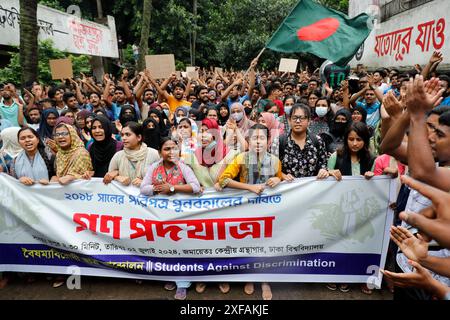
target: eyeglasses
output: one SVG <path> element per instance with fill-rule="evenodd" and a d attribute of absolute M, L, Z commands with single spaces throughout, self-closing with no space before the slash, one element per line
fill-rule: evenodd
<path fill-rule="evenodd" d="M 290 119 L 295 123 L 296 122 L 302 122 L 307 120 L 309 118 L 306 116 L 294 116 Z"/>
<path fill-rule="evenodd" d="M 54 135 L 52 136 L 56 138 L 61 137 L 65 137 L 70 135 L 70 133 L 68 132 L 61 132 L 59 133 L 52 134 Z"/>

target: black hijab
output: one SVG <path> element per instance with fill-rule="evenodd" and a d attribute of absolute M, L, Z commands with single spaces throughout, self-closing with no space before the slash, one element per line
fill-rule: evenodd
<path fill-rule="evenodd" d="M 165 118 L 168 122 L 168 120 L 165 114 L 159 110 L 155 108 L 152 108 L 148 113 L 149 118 L 151 114 L 156 114 L 159 119 L 159 124 L 158 124 L 161 138 L 162 137 L 164 137 L 168 136 L 169 132 L 169 126 L 166 125 Z"/>
<path fill-rule="evenodd" d="M 160 146 L 161 136 L 160 132 L 160 128 L 158 124 L 155 120 L 151 118 L 147 118 L 143 123 L 143 141 L 145 142 L 147 146 L 157 150 L 159 150 Z M 154 127 L 153 129 L 148 128 L 147 126 L 149 123 L 153 123 Z"/>
<path fill-rule="evenodd" d="M 89 150 L 90 155 L 92 160 L 92 164 L 94 169 L 94 177 L 104 177 L 108 170 L 110 162 L 112 158 L 116 152 L 116 147 L 117 141 L 112 138 L 112 125 L 110 121 L 107 117 L 100 115 L 96 115 L 93 120 L 92 125 L 97 121 L 100 122 L 105 133 L 105 139 L 102 141 L 96 141 L 94 137 L 93 138 L 94 141 L 91 146 Z"/>
<path fill-rule="evenodd" d="M 352 123 L 352 115 L 350 111 L 344 108 L 337 111 L 329 125 L 330 130 L 328 131 L 336 137 L 342 137 L 345 135 L 346 131 L 350 126 Z M 346 123 L 339 123 L 335 122 L 336 118 L 340 115 L 344 115 L 347 121 Z"/>
<path fill-rule="evenodd" d="M 129 105 L 125 105 L 121 108 L 119 116 L 119 120 L 123 127 L 124 126 L 125 126 L 127 122 L 132 121 L 137 123 L 138 122 L 138 118 L 136 112 L 136 111 L 133 106 Z M 130 110 L 132 111 L 132 115 L 125 115 L 125 111 L 128 111 L 126 110 Z"/>

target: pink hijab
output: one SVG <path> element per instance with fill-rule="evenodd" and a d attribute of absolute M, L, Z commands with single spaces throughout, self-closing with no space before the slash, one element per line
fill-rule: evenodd
<path fill-rule="evenodd" d="M 269 130 L 270 133 L 269 144 L 270 145 L 275 137 L 282 135 L 284 131 L 284 127 L 275 117 L 273 113 L 265 112 L 263 112 L 259 115 L 264 118 L 265 124 L 265 125 Z"/>
<path fill-rule="evenodd" d="M 197 148 L 195 153 L 197 158 L 199 162 L 203 166 L 210 167 L 215 164 L 219 163 L 227 154 L 228 150 L 224 143 L 221 135 L 221 131 L 217 122 L 215 119 L 207 119 L 202 120 L 201 125 L 205 125 L 208 129 L 212 129 L 214 130 L 213 134 L 216 144 L 212 150 L 208 150 L 201 147 Z"/>

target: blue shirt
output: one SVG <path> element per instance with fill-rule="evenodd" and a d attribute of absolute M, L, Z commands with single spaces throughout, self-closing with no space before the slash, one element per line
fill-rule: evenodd
<path fill-rule="evenodd" d="M 367 125 L 373 128 L 376 128 L 381 118 L 381 115 L 380 111 L 381 103 L 377 101 L 368 107 L 366 100 L 361 100 L 363 101 L 358 101 L 357 100 L 356 105 L 363 108 L 367 111 L 367 116 L 366 121 Z"/>
<path fill-rule="evenodd" d="M 447 97 L 444 99 L 443 100 L 440 105 L 443 105 L 450 106 L 450 96 L 448 97 Z"/>
<path fill-rule="evenodd" d="M 116 103 L 112 103 L 111 109 L 112 109 L 114 120 L 118 120 L 119 118 L 120 112 L 123 105 L 118 104 Z M 141 119 L 141 115 L 139 107 L 136 101 L 135 100 L 133 105 L 138 119 Z"/>
<path fill-rule="evenodd" d="M 246 100 L 250 100 L 250 98 L 247 94 L 235 100 L 231 100 L 231 99 L 229 96 L 227 99 L 227 104 L 230 111 L 230 109 L 232 104 L 238 102 L 241 104 Z"/>
<path fill-rule="evenodd" d="M 20 126 L 18 122 L 18 116 L 19 106 L 13 99 L 13 102 L 11 106 L 6 106 L 3 101 L 3 97 L 0 103 L 0 118 L 8 120 L 13 126 L 18 127 Z"/>

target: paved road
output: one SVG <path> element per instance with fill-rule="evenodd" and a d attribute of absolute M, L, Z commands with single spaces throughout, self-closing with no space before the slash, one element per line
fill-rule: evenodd
<path fill-rule="evenodd" d="M 51 286 L 52 282 L 46 279 L 45 275 L 36 274 L 37 278 L 35 282 L 30 284 L 16 276 L 12 278 L 6 287 L 0 290 L 0 299 L 4 300 L 25 299 L 38 300 L 42 299 L 55 300 L 69 300 L 73 299 L 82 300 L 109 299 L 154 300 L 172 300 L 174 293 L 163 289 L 163 282 L 145 281 L 137 285 L 136 280 L 94 277 L 81 277 L 81 290 L 70 290 L 65 286 L 56 289 Z M 352 284 L 350 292 L 330 291 L 322 284 L 301 283 L 297 284 L 287 283 L 271 283 L 273 300 L 392 300 L 392 295 L 387 289 L 377 290 L 371 295 L 366 295 L 359 290 L 359 285 Z M 230 292 L 225 295 L 220 292 L 217 284 L 212 283 L 208 286 L 203 294 L 196 293 L 193 285 L 188 291 L 188 300 L 261 300 L 261 290 L 259 285 L 255 284 L 255 293 L 250 296 L 243 292 L 244 283 L 232 283 Z"/>

